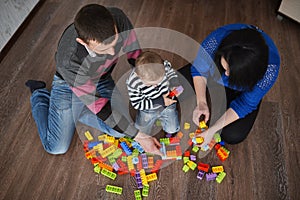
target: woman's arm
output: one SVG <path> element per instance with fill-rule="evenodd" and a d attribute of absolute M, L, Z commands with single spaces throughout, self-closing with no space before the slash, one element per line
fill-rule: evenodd
<path fill-rule="evenodd" d="M 202 76 L 194 76 L 193 79 L 196 95 L 197 105 L 193 113 L 193 122 L 197 125 L 199 125 L 199 119 L 202 114 L 205 116 L 205 122 L 207 122 L 209 118 L 210 113 L 207 105 L 206 94 L 206 85 L 207 81 L 206 77 Z"/>
<path fill-rule="evenodd" d="M 239 117 L 235 111 L 231 108 L 228 108 L 225 113 L 208 129 L 199 135 L 199 137 L 203 137 L 204 138 L 204 142 L 200 145 L 200 147 L 204 147 L 204 146 L 209 144 L 211 141 L 215 133 L 231 123 L 239 119 Z"/>

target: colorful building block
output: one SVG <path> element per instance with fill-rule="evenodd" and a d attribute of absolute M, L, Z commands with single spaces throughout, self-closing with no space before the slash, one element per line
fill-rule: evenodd
<path fill-rule="evenodd" d="M 198 165 L 198 170 L 203 170 L 201 171 L 208 172 L 209 171 L 210 165 L 205 163 L 199 162 Z"/>
<path fill-rule="evenodd" d="M 156 180 L 157 180 L 157 174 L 156 173 L 153 173 L 146 175 L 147 181 L 150 182 Z"/>
<path fill-rule="evenodd" d="M 183 137 L 183 133 L 180 131 L 179 131 L 176 136 L 177 138 L 181 139 Z"/>
<path fill-rule="evenodd" d="M 219 173 L 224 171 L 224 170 L 223 166 L 219 165 L 221 166 L 213 166 L 212 168 L 212 172 L 215 173 Z"/>
<path fill-rule="evenodd" d="M 170 143 L 171 144 L 175 144 L 180 145 L 180 138 L 178 137 L 171 137 L 170 139 L 169 137 Z"/>
<path fill-rule="evenodd" d="M 170 138 L 160 138 L 160 143 L 162 143 L 166 145 L 169 145 L 170 143 Z"/>
<path fill-rule="evenodd" d="M 188 158 L 190 157 L 183 157 L 183 161 L 185 165 L 190 159 Z"/>
<path fill-rule="evenodd" d="M 142 196 L 147 197 L 148 197 L 149 193 L 149 186 L 148 185 L 144 185 L 142 191 Z"/>
<path fill-rule="evenodd" d="M 219 183 L 221 183 L 222 182 L 226 175 L 226 173 L 224 172 L 220 172 L 216 178 L 216 182 Z"/>
<path fill-rule="evenodd" d="M 142 200 L 142 196 L 141 195 L 140 190 L 136 190 L 134 191 L 135 199 L 136 200 Z"/>
<path fill-rule="evenodd" d="M 122 151 L 120 148 L 118 148 L 113 152 L 112 156 L 117 159 L 118 158 L 121 156 L 123 152 Z"/>
<path fill-rule="evenodd" d="M 147 155 L 143 153 L 144 154 L 141 154 L 142 163 L 142 167 L 145 169 L 148 169 L 148 159 Z"/>
<path fill-rule="evenodd" d="M 112 166 L 115 171 L 119 171 L 120 167 L 117 163 L 116 161 L 115 164 L 114 162 Z"/>
<path fill-rule="evenodd" d="M 204 178 L 205 174 L 205 172 L 201 170 L 200 170 L 197 175 L 197 178 L 201 180 Z"/>
<path fill-rule="evenodd" d="M 101 174 L 113 180 L 115 180 L 115 179 L 117 176 L 117 174 L 108 170 L 104 168 L 101 170 Z"/>
<path fill-rule="evenodd" d="M 114 143 L 115 141 L 115 137 L 108 135 L 106 135 L 105 142 L 108 143 Z"/>
<path fill-rule="evenodd" d="M 195 169 L 197 166 L 197 164 L 192 161 L 188 161 L 187 164 L 190 169 L 195 170 Z"/>
<path fill-rule="evenodd" d="M 202 129 L 207 129 L 208 127 L 205 122 L 204 120 L 199 122 L 199 127 Z"/>
<path fill-rule="evenodd" d="M 112 145 L 102 151 L 100 152 L 102 153 L 100 153 L 103 158 L 104 158 L 110 155 L 111 154 L 113 154 L 117 148 L 116 146 Z"/>
<path fill-rule="evenodd" d="M 160 168 L 163 163 L 163 161 L 161 160 L 157 160 L 155 163 L 155 164 L 151 170 L 152 173 L 157 172 Z M 148 162 L 149 164 L 149 161 Z"/>
<path fill-rule="evenodd" d="M 143 153 L 144 151 L 144 150 L 140 144 L 138 142 L 134 141 L 133 143 L 132 141 L 132 147 L 138 150 L 139 153 Z"/>
<path fill-rule="evenodd" d="M 148 168 L 151 169 L 154 167 L 154 160 L 152 156 L 149 156 L 148 159 Z"/>
<path fill-rule="evenodd" d="M 92 141 L 93 139 L 93 138 L 92 134 L 88 131 L 87 131 L 83 134 L 85 134 L 85 137 L 89 140 L 87 141 Z"/>
<path fill-rule="evenodd" d="M 132 153 L 132 151 L 125 141 L 124 141 L 120 143 L 120 145 L 125 153 L 128 155 L 131 155 Z"/>
<path fill-rule="evenodd" d="M 106 137 L 106 134 L 102 134 L 104 135 L 99 135 L 98 138 L 99 141 L 105 141 Z"/>
<path fill-rule="evenodd" d="M 191 138 L 191 139 L 195 138 L 195 132 L 191 132 L 190 134 L 189 132 L 189 138 Z"/>
<path fill-rule="evenodd" d="M 217 151 L 217 155 L 221 161 L 223 161 L 227 159 L 230 153 L 231 152 L 224 147 L 222 145 Z"/>
<path fill-rule="evenodd" d="M 190 169 L 189 166 L 188 166 L 185 164 L 182 169 L 186 174 L 189 170 Z"/>
<path fill-rule="evenodd" d="M 199 147 L 197 146 L 193 146 L 192 151 L 196 153 L 199 151 Z"/>
<path fill-rule="evenodd" d="M 190 160 L 192 161 L 196 161 L 197 157 L 194 155 L 190 155 Z"/>
<path fill-rule="evenodd" d="M 113 167 L 105 163 L 101 162 L 98 163 L 99 167 L 101 167 L 103 169 L 104 168 L 110 171 L 113 171 Z"/>
<path fill-rule="evenodd" d="M 185 122 L 184 125 L 184 129 L 186 130 L 190 129 L 190 123 Z"/>
<path fill-rule="evenodd" d="M 127 162 L 128 170 L 130 171 L 135 169 L 133 164 L 132 159 L 133 157 L 132 156 L 128 156 L 127 158 Z"/>
<path fill-rule="evenodd" d="M 94 172 L 99 174 L 101 171 L 101 169 L 99 165 L 98 164 L 94 166 Z"/>
<path fill-rule="evenodd" d="M 110 185 L 106 185 L 106 191 L 110 193 L 111 193 L 120 194 L 118 195 L 122 194 L 123 188 L 121 187 Z"/>
<path fill-rule="evenodd" d="M 213 173 L 206 173 L 206 180 L 209 181 L 215 180 L 217 176 L 217 174 Z"/>
<path fill-rule="evenodd" d="M 137 171 L 136 173 L 135 171 L 135 177 L 137 185 L 138 190 L 139 189 L 142 189 L 143 187 L 142 180 L 140 174 L 141 173 Z"/>
<path fill-rule="evenodd" d="M 138 157 L 134 157 L 133 155 L 132 160 L 133 165 L 134 164 L 138 164 L 139 162 L 139 161 Z"/>
<path fill-rule="evenodd" d="M 215 133 L 213 137 L 216 143 L 222 142 L 221 141 L 221 137 L 219 133 L 217 133 L 219 132 Z"/>
<path fill-rule="evenodd" d="M 148 185 L 148 183 L 145 171 L 144 169 L 143 169 L 139 171 L 141 179 L 142 179 L 142 184 L 144 185 Z"/>

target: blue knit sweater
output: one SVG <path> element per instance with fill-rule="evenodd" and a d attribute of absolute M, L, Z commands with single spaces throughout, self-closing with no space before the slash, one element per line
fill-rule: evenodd
<path fill-rule="evenodd" d="M 248 28 L 256 29 L 261 33 L 267 44 L 269 48 L 269 56 L 268 67 L 266 72 L 263 78 L 254 86 L 253 90 L 249 91 L 229 85 L 228 78 L 224 73 L 219 80 L 214 80 L 220 84 L 235 90 L 241 91 L 241 95 L 234 100 L 230 103 L 230 107 L 238 114 L 239 118 L 242 118 L 256 109 L 259 103 L 264 96 L 271 88 L 275 82 L 277 78 L 279 71 L 280 63 L 280 59 L 278 51 L 275 45 L 270 37 L 261 30 L 251 25 L 243 24 L 230 24 L 219 28 L 212 32 L 202 43 L 200 47 L 196 58 L 191 68 L 191 73 L 193 77 L 198 76 L 203 76 L 207 78 L 214 78 L 213 74 L 217 69 L 213 61 L 214 56 L 217 49 L 223 39 L 234 30 L 238 30 Z"/>

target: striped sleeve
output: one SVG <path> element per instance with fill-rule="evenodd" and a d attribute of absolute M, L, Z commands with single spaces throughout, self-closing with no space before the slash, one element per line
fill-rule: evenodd
<path fill-rule="evenodd" d="M 169 88 L 171 88 L 179 86 L 180 84 L 178 76 L 176 72 L 172 67 L 171 63 L 169 61 L 165 60 L 164 63 L 166 75 L 167 79 L 168 78 L 170 85 L 169 83 Z"/>

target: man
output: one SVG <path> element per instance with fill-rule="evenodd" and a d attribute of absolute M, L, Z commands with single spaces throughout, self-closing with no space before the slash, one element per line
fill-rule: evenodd
<path fill-rule="evenodd" d="M 68 149 L 74 134 L 76 123 L 78 121 L 98 129 L 103 132 L 116 137 L 122 137 L 126 135 L 134 139 L 141 144 L 145 151 L 160 154 L 159 149 L 160 146 L 157 140 L 142 133 L 137 130 L 126 113 L 122 112 L 122 104 L 114 103 L 120 107 L 113 108 L 122 115 L 120 121 L 121 127 L 111 128 L 117 124 L 111 117 L 104 121 L 95 115 L 109 105 L 108 101 L 111 100 L 113 91 L 115 87 L 111 74 L 118 60 L 118 53 L 122 50 L 126 53 L 129 63 L 134 64 L 135 59 L 140 53 L 139 46 L 131 23 L 124 13 L 120 9 L 114 8 L 106 8 L 100 5 L 94 4 L 83 6 L 77 14 L 73 24 L 66 28 L 59 42 L 56 54 L 56 72 L 53 80 L 51 93 L 45 89 L 46 84 L 41 81 L 30 80 L 26 82 L 32 93 L 31 99 L 32 111 L 33 117 L 37 125 L 40 138 L 44 148 L 50 154 L 64 154 Z M 120 133 L 120 128 L 124 129 L 124 133 Z"/>

